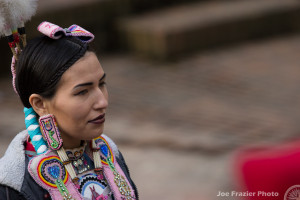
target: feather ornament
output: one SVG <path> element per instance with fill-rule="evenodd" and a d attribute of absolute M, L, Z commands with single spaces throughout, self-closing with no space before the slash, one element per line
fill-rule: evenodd
<path fill-rule="evenodd" d="M 18 4 L 18 1 L 14 0 L 0 0 L 1 1 L 2 1 L 3 6 L 5 13 L 6 22 L 6 26 L 5 29 L 10 29 L 12 31 L 16 29 L 17 28 L 17 24 L 18 20 L 20 17 L 20 9 L 21 9 Z M 7 35 L 6 32 L 5 35 Z"/>
<path fill-rule="evenodd" d="M 0 3 L 0 31 L 4 29 L 5 23 L 4 13 L 4 9 Z M 1 33 L 0 35 L 1 37 Z"/>
<path fill-rule="evenodd" d="M 33 15 L 35 14 L 37 7 L 37 0 L 1 0 L 5 5 L 5 6 L 8 10 L 10 21 L 10 25 L 12 29 L 18 28 L 24 26 L 25 23 L 30 20 Z"/>
<path fill-rule="evenodd" d="M 23 9 L 22 12 L 23 10 L 22 19 L 23 23 L 25 23 L 31 19 L 31 17 L 35 15 L 36 14 L 37 6 L 37 2 L 39 1 L 35 0 L 22 0 L 20 1 L 24 4 L 22 5 Z"/>
<path fill-rule="evenodd" d="M 0 9 L 1 15 L 0 13 L 1 20 L 3 24 L 1 27 L 0 32 L 0 36 L 6 36 L 11 34 L 11 30 L 12 18 L 11 16 L 8 8 L 6 2 L 3 1 L 5 0 L 0 0 L 0 5 L 1 11 Z"/>
<path fill-rule="evenodd" d="M 21 52 L 21 48 L 19 43 L 21 38 L 22 43 L 25 48 L 26 44 L 25 23 L 30 20 L 35 13 L 37 8 L 37 0 L 0 0 L 0 37 L 5 35 L 8 40 L 9 45 L 15 57 L 17 58 L 15 47 L 17 47 L 19 53 Z"/>

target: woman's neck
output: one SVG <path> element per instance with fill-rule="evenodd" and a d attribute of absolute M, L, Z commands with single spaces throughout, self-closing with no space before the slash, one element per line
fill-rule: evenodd
<path fill-rule="evenodd" d="M 63 147 L 66 149 L 72 149 L 80 147 L 82 143 L 82 140 L 68 137 L 69 136 L 61 135 L 63 142 Z"/>

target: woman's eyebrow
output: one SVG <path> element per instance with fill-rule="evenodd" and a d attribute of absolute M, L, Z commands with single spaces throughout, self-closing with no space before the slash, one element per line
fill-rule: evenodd
<path fill-rule="evenodd" d="M 104 73 L 102 77 L 100 79 L 101 82 L 106 76 L 106 73 Z"/>
<path fill-rule="evenodd" d="M 85 83 L 82 83 L 77 85 L 72 89 L 75 89 L 79 87 L 88 86 L 94 85 L 93 84 L 93 82 L 89 82 Z M 102 77 L 101 77 L 99 81 L 102 81 L 106 76 L 105 72 Z"/>
<path fill-rule="evenodd" d="M 72 89 L 75 89 L 79 87 L 85 86 L 89 86 L 94 84 L 92 82 L 88 82 L 86 83 L 82 83 L 77 85 Z"/>

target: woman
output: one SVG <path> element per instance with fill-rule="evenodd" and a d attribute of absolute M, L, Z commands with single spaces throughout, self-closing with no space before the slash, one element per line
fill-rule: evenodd
<path fill-rule="evenodd" d="M 28 199 L 32 200 L 51 199 L 78 199 L 95 200 L 114 199 L 118 200 L 133 199 L 138 199 L 137 189 L 130 177 L 128 169 L 123 157 L 112 140 L 103 134 L 106 110 L 108 105 L 108 94 L 106 86 L 106 75 L 94 52 L 89 50 L 88 42 L 94 38 L 92 34 L 78 26 L 74 25 L 67 29 L 63 29 L 51 23 L 43 22 L 38 29 L 46 35 L 36 38 L 29 42 L 20 54 L 15 66 L 16 74 L 14 78 L 15 88 L 25 108 L 25 121 L 27 129 L 16 136 L 8 148 L 4 156 L 0 161 L 0 199 Z"/>

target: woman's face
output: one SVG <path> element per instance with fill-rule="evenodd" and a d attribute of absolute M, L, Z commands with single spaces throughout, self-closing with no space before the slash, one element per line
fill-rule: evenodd
<path fill-rule="evenodd" d="M 53 114 L 56 120 L 63 140 L 63 144 L 65 148 L 74 148 L 79 146 L 81 140 L 90 140 L 102 134 L 104 127 L 105 115 L 108 104 L 108 94 L 105 82 L 105 74 L 95 54 L 91 52 L 88 52 L 65 72 L 59 82 L 56 93 L 53 98 L 45 101 L 45 105 L 49 114 Z"/>

